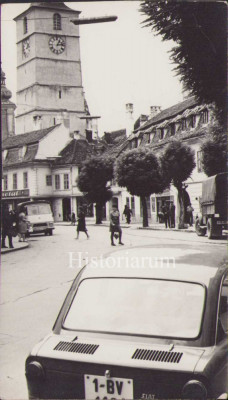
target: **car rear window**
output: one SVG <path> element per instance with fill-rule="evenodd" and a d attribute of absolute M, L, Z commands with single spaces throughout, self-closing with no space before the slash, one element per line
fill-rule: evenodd
<path fill-rule="evenodd" d="M 72 330 L 99 331 L 117 333 L 182 338 L 196 338 L 199 334 L 201 325 L 204 306 L 205 294 L 205 289 L 202 285 L 194 283 L 160 280 L 145 279 L 105 278 L 95 278 L 91 279 L 86 279 L 81 282 L 64 322 L 64 328 Z"/>

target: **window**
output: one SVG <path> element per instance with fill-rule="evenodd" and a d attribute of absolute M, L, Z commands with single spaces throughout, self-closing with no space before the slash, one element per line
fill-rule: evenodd
<path fill-rule="evenodd" d="M 190 121 L 189 125 L 192 129 L 193 128 L 196 126 L 196 117 L 197 116 L 193 115 L 190 117 Z"/>
<path fill-rule="evenodd" d="M 170 126 L 170 130 L 171 136 L 175 135 L 176 131 L 175 123 L 172 123 Z"/>
<path fill-rule="evenodd" d="M 183 120 L 182 118 L 181 125 L 182 130 L 186 130 L 187 125 L 186 124 L 186 119 L 184 118 Z"/>
<path fill-rule="evenodd" d="M 46 175 L 46 186 L 52 186 L 52 176 L 50 175 Z"/>
<path fill-rule="evenodd" d="M 53 29 L 55 30 L 59 30 L 63 29 L 61 27 L 61 18 L 60 14 L 56 13 L 53 16 Z"/>
<path fill-rule="evenodd" d="M 126 197 L 126 204 L 130 209 L 130 198 L 128 197 Z"/>
<path fill-rule="evenodd" d="M 25 35 L 28 31 L 27 21 L 27 17 L 24 17 L 23 22 L 23 27 L 24 33 Z"/>
<path fill-rule="evenodd" d="M 197 154 L 197 172 L 201 172 L 203 171 L 202 164 L 202 151 L 198 151 Z"/>
<path fill-rule="evenodd" d="M 192 339 L 198 337 L 200 330 L 202 321 L 206 291 L 204 287 L 198 284 L 185 282 L 146 279 L 110 278 L 84 279 L 80 284 L 66 316 L 64 323 L 64 328 L 72 330 L 76 330 L 110 332 L 122 334 L 133 334 L 155 336 L 159 336 L 163 335 L 169 337 Z M 135 301 L 136 296 L 141 301 Z M 91 302 L 91 295 L 94 300 Z M 107 315 L 112 316 L 107 319 Z M 148 324 L 148 315 L 150 319 Z"/>
<path fill-rule="evenodd" d="M 69 175 L 68 174 L 64 174 L 64 189 L 69 189 Z"/>
<path fill-rule="evenodd" d="M 164 128 L 161 128 L 160 131 L 160 139 L 162 140 L 164 137 Z"/>
<path fill-rule="evenodd" d="M 60 176 L 59 175 L 55 175 L 55 189 L 60 189 Z"/>
<path fill-rule="evenodd" d="M 202 123 L 204 124 L 208 123 L 208 110 L 204 110 L 202 113 Z"/>
<path fill-rule="evenodd" d="M 4 186 L 3 185 L 4 190 L 8 190 L 8 175 L 4 175 L 3 178 L 3 184 Z"/>
<path fill-rule="evenodd" d="M 53 118 L 53 125 L 56 125 L 56 118 Z"/>
<path fill-rule="evenodd" d="M 24 189 L 28 188 L 28 174 L 29 173 L 25 172 L 23 174 L 23 187 Z"/>
<path fill-rule="evenodd" d="M 61 99 L 62 95 L 61 90 L 59 90 L 59 99 Z"/>
<path fill-rule="evenodd" d="M 134 218 L 135 214 L 135 200 L 133 195 L 131 198 L 131 207 L 130 207 L 132 211 L 132 215 Z"/>
<path fill-rule="evenodd" d="M 225 338 L 228 332 L 228 279 L 227 276 L 225 280 L 224 278 L 223 284 L 221 290 L 220 297 L 219 312 L 218 319 L 218 323 L 217 340 L 218 342 L 224 338 Z"/>
<path fill-rule="evenodd" d="M 13 175 L 13 189 L 17 189 L 17 175 L 15 172 Z"/>

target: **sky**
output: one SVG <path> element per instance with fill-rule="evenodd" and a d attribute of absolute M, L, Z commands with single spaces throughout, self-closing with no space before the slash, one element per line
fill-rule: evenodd
<path fill-rule="evenodd" d="M 174 66 L 169 59 L 169 52 L 174 43 L 161 41 L 161 37 L 152 33 L 151 28 L 143 27 L 142 21 L 146 18 L 139 12 L 140 2 L 131 0 L 119 1 L 65 2 L 66 5 L 81 12 L 80 18 L 114 15 L 118 17 L 117 21 L 106 23 L 79 26 L 80 32 L 80 44 L 82 71 L 82 78 L 85 95 L 91 114 L 102 116 L 99 120 L 99 132 L 100 136 L 106 131 L 111 131 L 126 128 L 126 118 L 125 103 L 133 103 L 135 120 L 142 114 L 149 114 L 150 106 L 160 106 L 164 109 L 183 100 L 181 84 L 173 71 Z M 6 85 L 13 95 L 11 100 L 16 103 L 16 24 L 12 19 L 29 7 L 29 3 L 13 3 L 1 5 L 1 29 L 2 45 L 1 52 L 2 68 L 6 75 Z"/>

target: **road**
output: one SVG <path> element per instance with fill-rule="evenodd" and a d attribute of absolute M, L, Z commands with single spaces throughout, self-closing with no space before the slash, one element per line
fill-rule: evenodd
<path fill-rule="evenodd" d="M 24 362 L 31 348 L 51 330 L 58 312 L 72 281 L 80 267 L 85 263 L 87 258 L 94 257 L 100 257 L 112 251 L 120 250 L 120 246 L 111 247 L 110 243 L 108 226 L 88 226 L 90 237 L 88 241 L 82 232 L 78 241 L 75 237 L 75 227 L 69 226 L 57 226 L 53 236 L 33 236 L 29 241 L 31 245 L 27 249 L 2 255 L 0 315 L 0 357 L 1 361 L 0 374 L 0 398 L 9 400 L 20 399 L 27 399 L 27 392 L 24 374 Z M 156 252 L 157 247 L 164 249 L 164 257 L 166 245 L 173 248 L 173 254 L 182 252 L 183 256 L 190 257 L 200 264 L 218 263 L 218 260 L 226 256 L 226 241 L 210 241 L 205 237 L 198 238 L 194 233 L 166 231 L 158 231 L 138 230 L 133 227 L 123 229 L 124 251 L 133 246 L 152 246 Z"/>

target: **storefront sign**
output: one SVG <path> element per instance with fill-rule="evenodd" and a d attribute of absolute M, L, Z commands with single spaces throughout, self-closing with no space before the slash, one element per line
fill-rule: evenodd
<path fill-rule="evenodd" d="M 29 197 L 29 189 L 26 189 L 22 190 L 18 190 L 6 191 L 2 191 L 2 198 L 14 198 Z"/>

